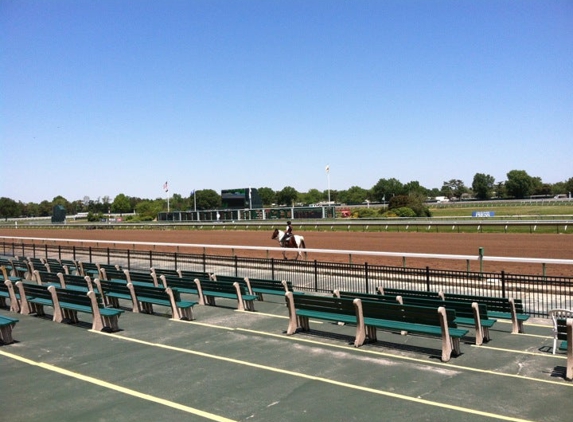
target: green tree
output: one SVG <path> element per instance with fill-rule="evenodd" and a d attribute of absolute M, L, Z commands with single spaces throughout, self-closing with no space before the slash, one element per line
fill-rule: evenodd
<path fill-rule="evenodd" d="M 164 203 L 164 199 L 157 199 L 152 201 L 150 200 L 144 200 L 137 204 L 136 208 L 136 212 L 142 220 L 152 220 L 156 219 L 158 215 L 163 209 Z"/>
<path fill-rule="evenodd" d="M 222 203 L 221 196 L 215 191 L 211 189 L 207 189 L 203 190 L 195 191 L 197 206 L 197 210 L 207 210 L 220 208 Z"/>
<path fill-rule="evenodd" d="M 507 173 L 507 180 L 505 184 L 506 190 L 508 196 L 513 197 L 520 199 L 528 197 L 532 194 L 535 184 L 533 178 L 527 174 L 527 172 L 523 170 L 512 170 Z"/>
<path fill-rule="evenodd" d="M 302 202 L 306 204 L 315 204 L 321 202 L 323 199 L 323 193 L 317 189 L 311 189 L 306 193 L 300 194 L 299 197 Z"/>
<path fill-rule="evenodd" d="M 20 216 L 21 212 L 21 208 L 15 200 L 5 197 L 0 197 L 0 217 L 5 218 L 15 218 Z"/>
<path fill-rule="evenodd" d="M 368 199 L 369 193 L 368 191 L 364 189 L 357 186 L 353 186 L 345 191 L 340 192 L 339 197 L 342 203 L 348 204 L 352 205 L 361 204 L 367 199 Z"/>
<path fill-rule="evenodd" d="M 473 180 L 472 184 L 472 188 L 476 197 L 481 200 L 486 200 L 491 198 L 493 192 L 495 180 L 493 176 L 480 173 L 476 173 Z"/>
<path fill-rule="evenodd" d="M 170 209 L 173 210 L 180 210 L 180 211 L 189 209 L 189 202 L 190 204 L 189 198 L 183 198 L 180 194 L 174 193 L 170 199 Z"/>
<path fill-rule="evenodd" d="M 270 188 L 266 187 L 261 187 L 257 189 L 257 190 L 260 197 L 264 206 L 270 206 L 274 203 L 276 203 L 276 194 L 274 190 Z"/>
<path fill-rule="evenodd" d="M 457 179 L 451 179 L 450 181 L 444 182 L 441 191 L 443 195 L 449 198 L 453 198 L 454 197 L 460 199 L 463 194 L 468 192 L 468 189 L 461 180 Z"/>
<path fill-rule="evenodd" d="M 398 180 L 394 178 L 389 179 L 380 179 L 370 190 L 372 195 L 370 199 L 374 202 L 386 202 L 390 200 L 393 196 L 402 195 L 404 192 L 404 187 L 402 183 Z"/>
<path fill-rule="evenodd" d="M 287 186 L 280 191 L 276 194 L 278 204 L 281 205 L 291 206 L 294 205 L 298 198 L 298 193 L 293 187 Z"/>
<path fill-rule="evenodd" d="M 129 199 L 125 194 L 122 193 L 117 195 L 114 199 L 112 204 L 111 205 L 111 211 L 115 213 L 127 213 L 131 211 L 132 209 Z"/>
<path fill-rule="evenodd" d="M 388 206 L 388 210 L 393 212 L 400 216 L 406 216 L 408 213 L 403 210 L 403 208 L 408 208 L 412 210 L 415 216 L 420 217 L 427 217 L 432 216 L 428 208 L 423 201 L 423 197 L 419 195 L 400 195 L 391 198 Z M 397 209 L 400 209 L 400 212 L 396 212 Z"/>

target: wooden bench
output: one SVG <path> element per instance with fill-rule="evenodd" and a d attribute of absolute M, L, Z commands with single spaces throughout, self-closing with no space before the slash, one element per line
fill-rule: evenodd
<path fill-rule="evenodd" d="M 12 335 L 12 332 L 15 325 L 20 320 L 10 317 L 0 315 L 0 341 L 5 344 L 10 344 L 14 342 Z"/>
<path fill-rule="evenodd" d="M 455 323 L 459 325 L 469 325 L 475 327 L 476 336 L 475 343 L 477 346 L 482 345 L 484 341 L 486 342 L 490 341 L 490 328 L 494 325 L 497 320 L 488 318 L 486 305 L 482 303 L 472 302 L 443 301 L 442 299 L 429 299 L 418 297 L 398 296 L 397 301 L 404 304 L 436 308 L 443 305 L 446 309 L 453 309 L 456 313 Z"/>
<path fill-rule="evenodd" d="M 176 269 L 170 269 L 156 268 L 152 267 L 151 272 L 156 274 L 158 281 L 160 276 L 163 275 L 170 277 L 189 278 L 193 280 L 196 278 L 209 278 L 211 274 L 207 272 L 199 271 L 188 270 Z"/>
<path fill-rule="evenodd" d="M 429 308 L 411 305 L 404 305 L 396 302 L 376 301 L 338 297 L 309 295 L 286 292 L 286 298 L 289 310 L 289 325 L 287 329 L 287 335 L 294 334 L 299 327 L 304 331 L 309 330 L 308 318 L 322 319 L 352 324 L 356 324 L 356 331 L 354 345 L 359 348 L 367 338 L 371 341 L 377 341 L 376 330 L 380 329 L 404 332 L 409 332 L 442 337 L 442 358 L 444 362 L 448 361 L 453 353 L 460 355 L 460 338 L 467 334 L 468 330 L 456 328 L 455 319 L 455 311 L 447 310 L 443 307 L 435 308 Z"/>
<path fill-rule="evenodd" d="M 160 305 L 169 307 L 171 309 L 173 318 L 193 320 L 192 307 L 198 302 L 185 301 L 181 300 L 179 292 L 169 287 L 166 288 L 149 285 L 128 283 L 121 280 L 106 280 L 94 279 L 94 282 L 107 303 L 113 307 L 119 307 L 119 299 L 131 302 L 131 311 L 135 313 L 143 312 L 153 314 L 153 305 Z"/>
<path fill-rule="evenodd" d="M 51 259 L 49 259 L 44 265 L 45 269 L 43 270 L 49 272 L 56 273 L 60 272 L 64 274 L 71 274 L 73 270 L 71 272 L 67 265 L 62 265 L 59 261 Z"/>
<path fill-rule="evenodd" d="M 100 274 L 98 265 L 95 263 L 90 262 L 78 261 L 79 273 L 81 275 L 85 276 L 89 276 L 93 279 L 94 278 L 101 278 L 101 274 Z"/>
<path fill-rule="evenodd" d="M 119 331 L 119 325 L 118 320 L 123 311 L 115 308 L 105 307 L 101 296 L 92 291 L 70 290 L 72 289 L 52 286 L 47 289 L 53 293 L 54 309 L 60 308 L 64 322 L 75 323 L 79 323 L 78 312 L 84 313 L 92 315 L 92 330 L 99 331 L 112 332 Z"/>
<path fill-rule="evenodd" d="M 284 280 L 280 281 L 276 280 L 265 279 L 261 279 L 246 277 L 245 280 L 248 286 L 250 293 L 256 295 L 259 301 L 263 301 L 263 295 L 266 294 L 273 295 L 284 296 L 286 292 L 293 291 L 293 287 L 292 282 Z"/>
<path fill-rule="evenodd" d="M 364 300 L 383 301 L 394 303 L 396 303 L 398 296 L 369 293 L 356 292 L 348 291 L 342 291 L 337 289 L 333 291 L 333 295 L 337 297 L 350 298 L 359 298 Z"/>
<path fill-rule="evenodd" d="M 378 293 L 383 294 L 381 295 L 396 296 L 394 297 L 400 296 L 417 297 L 431 299 L 441 299 L 440 293 L 438 292 L 419 290 L 411 290 L 407 289 L 391 288 L 380 286 L 378 289 Z"/>
<path fill-rule="evenodd" d="M 529 319 L 529 315 L 525 314 L 522 301 L 518 299 L 499 297 L 480 296 L 459 294 L 441 293 L 440 294 L 445 301 L 464 301 L 475 302 L 487 305 L 487 314 L 488 318 L 499 319 L 508 319 L 512 321 L 512 334 L 524 333 L 524 322 Z"/>
<path fill-rule="evenodd" d="M 178 290 L 182 294 L 193 294 L 198 295 L 199 293 L 194 279 L 186 278 L 182 278 L 178 276 L 172 276 L 162 274 L 159 278 L 162 283 L 164 288 L 170 287 Z M 199 295 L 199 304 L 203 305 L 202 299 Z"/>
<path fill-rule="evenodd" d="M 2 265 L 0 268 L 0 306 L 7 308 L 6 299 L 10 299 L 10 311 L 15 312 L 19 312 L 20 308 L 19 301 L 20 299 L 19 294 L 14 288 L 14 283 L 22 279 L 19 277 L 9 276 L 6 266 Z"/>
<path fill-rule="evenodd" d="M 45 315 L 44 306 L 49 306 L 53 308 L 53 316 L 52 318 L 54 322 L 65 322 L 78 323 L 77 312 L 92 314 L 92 329 L 98 331 L 118 331 L 118 318 L 123 311 L 119 309 L 104 307 L 100 297 L 93 292 L 83 292 L 76 290 L 65 289 L 54 285 L 40 285 L 28 282 L 19 281 L 16 284 L 19 290 L 21 299 L 21 313 L 27 315 L 34 313 L 40 316 Z"/>
<path fill-rule="evenodd" d="M 156 287 L 158 286 L 158 281 L 154 273 L 150 273 L 134 271 L 131 271 L 127 269 L 120 270 L 116 269 L 105 268 L 101 268 L 100 271 L 104 280 L 123 280 L 128 283 L 152 285 Z"/>
<path fill-rule="evenodd" d="M 215 299 L 217 297 L 237 300 L 237 309 L 241 311 L 255 311 L 254 302 L 257 298 L 255 295 L 249 294 L 246 285 L 238 282 L 231 283 L 218 281 L 202 280 L 196 278 L 195 281 L 200 299 L 200 303 L 213 306 L 216 306 Z"/>
<path fill-rule="evenodd" d="M 148 286 L 141 284 L 128 283 L 127 286 L 131 292 L 133 300 L 136 301 L 141 312 L 153 314 L 153 305 L 168 306 L 171 310 L 173 318 L 181 320 L 193 320 L 193 306 L 198 303 L 194 301 L 186 301 L 181 299 L 179 291 L 170 287 L 164 288 L 150 285 Z"/>
<path fill-rule="evenodd" d="M 379 329 L 422 334 L 441 337 L 442 353 L 441 360 L 445 362 L 449 361 L 452 355 L 457 356 L 461 354 L 460 339 L 467 334 L 469 330 L 457 328 L 455 321 L 456 317 L 455 311 L 444 307 L 433 308 L 386 302 L 364 301 L 356 298 L 357 303 L 358 329 L 361 333 L 365 332 L 370 341 L 376 341 L 376 330 Z"/>
<path fill-rule="evenodd" d="M 130 302 L 132 312 L 139 312 L 139 308 L 136 301 L 133 300 L 131 292 L 127 286 L 127 282 L 119 280 L 115 281 L 105 280 L 96 278 L 92 280 L 98 290 L 102 295 L 105 305 L 115 308 L 120 308 L 119 300 L 125 300 Z"/>
<path fill-rule="evenodd" d="M 292 335 L 300 331 L 305 332 L 310 331 L 309 318 L 357 325 L 357 320 L 355 303 L 355 299 L 324 296 L 294 292 L 285 293 L 289 315 L 289 322 L 286 334 Z M 359 347 L 363 343 L 359 343 L 360 334 L 356 330 L 354 343 L 355 347 Z"/>

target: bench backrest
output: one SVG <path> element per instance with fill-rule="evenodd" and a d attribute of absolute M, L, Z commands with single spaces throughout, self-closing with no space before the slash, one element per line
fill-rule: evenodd
<path fill-rule="evenodd" d="M 405 322 L 427 325 L 441 326 L 440 317 L 438 310 L 439 307 L 428 307 L 387 302 L 363 301 L 362 306 L 364 318 L 369 318 L 382 319 Z M 458 328 L 454 321 L 456 317 L 456 311 L 446 308 L 446 316 L 449 328 Z"/>
<path fill-rule="evenodd" d="M 170 299 L 168 294 L 165 288 L 161 287 L 157 287 L 152 285 L 132 285 L 136 295 L 137 296 L 145 297 L 154 299 L 165 300 L 169 301 Z M 174 287 L 172 290 L 176 301 L 180 301 L 180 294 Z"/>
<path fill-rule="evenodd" d="M 60 273 L 54 273 L 52 272 L 35 270 L 34 273 L 35 281 L 39 284 L 50 284 L 61 285 L 61 278 Z"/>
<path fill-rule="evenodd" d="M 195 291 L 197 287 L 193 279 L 189 278 L 181 278 L 176 275 L 161 275 L 160 278 L 164 287 L 180 288 L 195 289 Z"/>
<path fill-rule="evenodd" d="M 380 287 L 378 291 L 382 294 L 390 296 L 405 296 L 412 297 L 429 298 L 440 299 L 439 292 L 419 290 L 402 289 L 394 288 Z"/>
<path fill-rule="evenodd" d="M 62 276 L 64 280 L 65 285 L 68 286 L 68 285 L 72 286 L 85 287 L 89 289 L 89 290 L 93 290 L 93 286 L 91 280 L 89 276 L 85 276 L 68 274 L 63 274 Z"/>
<path fill-rule="evenodd" d="M 292 281 L 281 280 L 263 279 L 247 277 L 252 288 L 276 288 L 277 290 L 282 289 L 284 290 L 283 282 L 286 283 L 288 291 L 293 291 L 293 286 Z"/>
<path fill-rule="evenodd" d="M 322 296 L 306 294 L 295 294 L 292 295 L 295 309 L 298 309 L 310 311 L 333 313 L 347 315 L 356 315 L 356 309 L 354 305 L 354 299 L 348 298 L 342 298 L 327 296 Z"/>
<path fill-rule="evenodd" d="M 115 279 L 128 281 L 128 276 L 123 270 L 119 270 L 115 268 L 111 268 L 101 267 L 100 265 L 100 272 L 103 279 L 110 280 Z"/>
<path fill-rule="evenodd" d="M 127 286 L 127 282 L 115 281 L 96 279 L 96 285 L 99 281 L 99 285 L 101 286 L 101 290 L 103 294 L 110 293 L 117 293 L 130 295 L 129 289 Z"/>
<path fill-rule="evenodd" d="M 198 280 L 203 291 L 212 291 L 230 293 L 236 294 L 236 289 L 234 283 L 217 281 L 202 280 L 196 279 Z M 240 289 L 242 294 L 248 294 L 247 288 L 246 284 L 238 283 Z"/>
<path fill-rule="evenodd" d="M 55 287 L 55 291 L 59 302 L 61 303 L 63 302 L 78 305 L 91 307 L 91 299 L 86 292 L 79 291 L 75 290 L 70 290 L 63 288 L 59 287 Z M 95 299 L 97 304 L 99 308 L 104 308 L 103 301 L 101 295 L 95 295 Z"/>
<path fill-rule="evenodd" d="M 345 291 L 335 290 L 334 294 L 344 298 L 359 298 L 363 300 L 380 301 L 384 301 L 389 302 L 396 303 L 396 296 L 390 295 L 375 294 L 356 292 Z"/>
<path fill-rule="evenodd" d="M 52 300 L 52 296 L 48 289 L 49 286 L 39 285 L 35 283 L 18 281 L 17 286 L 20 282 L 22 286 L 26 295 L 26 296 Z"/>
<path fill-rule="evenodd" d="M 447 309 L 454 309 L 457 317 L 474 318 L 474 313 L 472 304 L 477 302 L 463 301 L 444 301 L 440 299 L 429 299 L 417 297 L 400 296 L 403 304 L 437 308 L 443 306 Z M 487 314 L 487 305 L 482 303 L 477 303 L 481 321 L 482 320 L 488 319 Z"/>
<path fill-rule="evenodd" d="M 139 271 L 124 270 L 128 281 L 132 282 L 147 283 L 156 286 L 158 281 L 156 278 L 155 273 Z"/>
<path fill-rule="evenodd" d="M 499 297 L 480 296 L 457 294 L 444 293 L 443 296 L 446 301 L 463 301 L 476 302 L 479 304 L 485 304 L 488 311 L 503 312 L 511 312 L 512 306 L 509 298 Z M 521 299 L 514 299 L 515 309 L 516 313 L 524 314 L 523 304 Z"/>

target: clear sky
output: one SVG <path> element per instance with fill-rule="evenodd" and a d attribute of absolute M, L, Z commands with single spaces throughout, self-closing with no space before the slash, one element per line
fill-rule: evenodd
<path fill-rule="evenodd" d="M 0 195 L 22 202 L 41 202 L 62 194 L 68 201 L 125 195 L 152 199 L 166 196 L 162 186 L 168 180 L 170 192 L 188 196 L 192 190 L 248 187 L 293 188 L 300 192 L 316 189 L 344 190 L 356 185 L 368 190 L 382 178 L 395 178 L 404 183 L 417 180 L 424 188 L 441 188 L 443 182 L 458 178 L 470 187 L 476 173 L 490 174 L 500 183 L 510 170 L 521 170 L 550 184 L 573 178 L 573 2 L 569 0 L 474 1 L 458 0 L 4 0 L 0 1 Z"/>

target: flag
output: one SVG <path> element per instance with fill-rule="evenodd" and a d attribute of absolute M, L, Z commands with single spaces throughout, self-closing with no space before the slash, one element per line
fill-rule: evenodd
<path fill-rule="evenodd" d="M 168 182 L 166 181 L 163 186 L 163 189 L 166 191 L 164 192 L 168 192 Z"/>
<path fill-rule="evenodd" d="M 326 164 L 325 170 L 328 175 L 330 169 L 328 164 L 327 166 Z"/>

